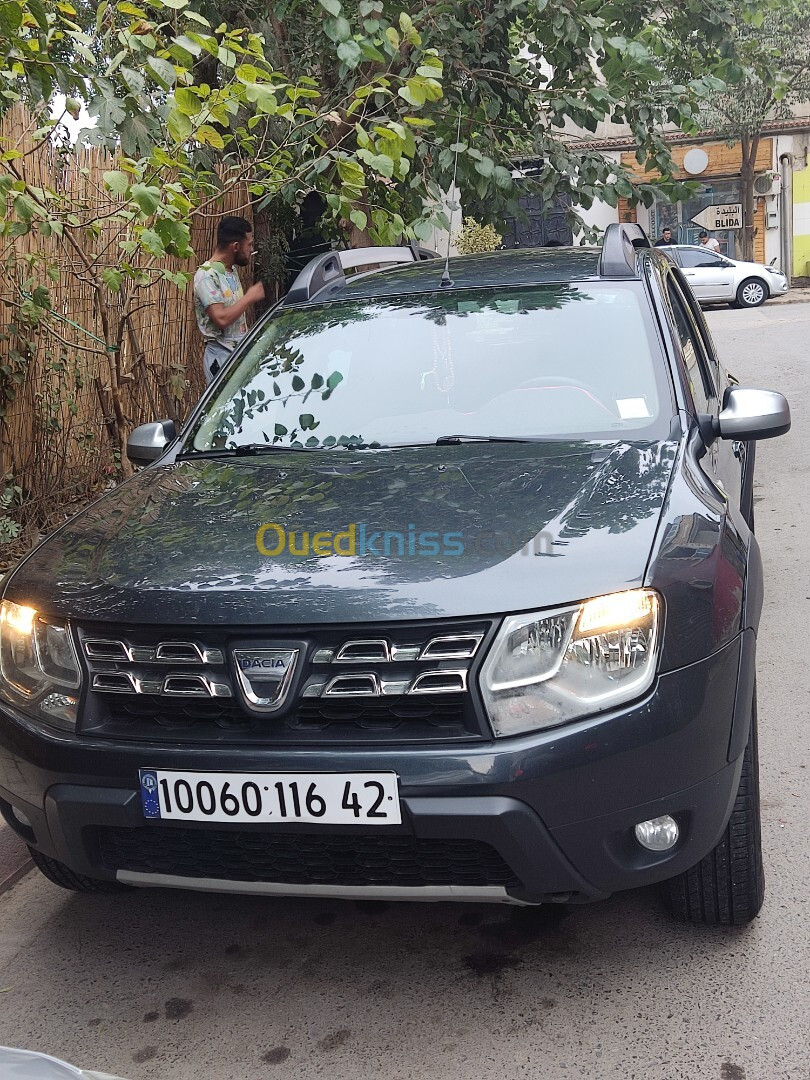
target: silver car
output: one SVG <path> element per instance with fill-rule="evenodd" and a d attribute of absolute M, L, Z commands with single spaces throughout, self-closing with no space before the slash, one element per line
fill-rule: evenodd
<path fill-rule="evenodd" d="M 736 307 L 757 307 L 770 298 L 784 294 L 790 288 L 785 275 L 774 267 L 758 263 L 735 260 L 699 245 L 666 245 L 660 249 L 680 266 L 699 302 L 718 302 L 725 301 Z"/>

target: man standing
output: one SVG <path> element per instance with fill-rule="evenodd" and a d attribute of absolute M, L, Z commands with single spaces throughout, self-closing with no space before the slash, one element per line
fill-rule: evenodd
<path fill-rule="evenodd" d="M 716 238 L 709 238 L 707 231 L 701 231 L 699 235 L 699 244 L 714 252 L 720 252 L 720 245 Z"/>
<path fill-rule="evenodd" d="M 662 235 L 657 242 L 655 246 L 667 246 L 675 244 L 677 240 L 673 239 L 672 231 L 670 227 L 665 227 L 662 231 Z"/>
<path fill-rule="evenodd" d="M 199 267 L 194 277 L 194 300 L 197 323 L 205 343 L 203 360 L 206 384 L 210 383 L 228 361 L 235 347 L 247 332 L 246 313 L 249 307 L 264 298 L 264 286 L 259 283 L 253 285 L 244 293 L 235 267 L 248 265 L 253 254 L 253 233 L 251 223 L 242 217 L 228 216 L 220 220 L 217 230 L 216 248 L 210 260 Z"/>

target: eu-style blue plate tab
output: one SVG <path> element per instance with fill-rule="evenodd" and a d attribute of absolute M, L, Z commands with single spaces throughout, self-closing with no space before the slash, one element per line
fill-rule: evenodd
<path fill-rule="evenodd" d="M 157 819 L 161 817 L 159 800 L 157 771 L 148 769 L 139 769 L 141 794 L 144 816 L 148 819 Z"/>

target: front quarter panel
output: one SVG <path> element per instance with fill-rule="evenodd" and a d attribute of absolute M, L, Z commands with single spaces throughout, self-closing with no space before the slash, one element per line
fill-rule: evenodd
<path fill-rule="evenodd" d="M 731 510 L 727 499 L 702 470 L 697 456 L 699 439 L 687 438 L 682 445 L 662 515 L 645 582 L 664 596 L 666 620 L 660 669 L 662 673 L 693 663 L 710 655 L 732 640 L 742 629 L 750 532 L 740 514 Z"/>

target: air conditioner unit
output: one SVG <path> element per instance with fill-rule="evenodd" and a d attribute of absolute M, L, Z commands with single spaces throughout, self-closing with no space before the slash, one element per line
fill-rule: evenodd
<path fill-rule="evenodd" d="M 781 190 L 781 176 L 779 173 L 767 172 L 756 175 L 754 182 L 754 191 L 759 196 L 769 196 L 778 195 Z"/>

